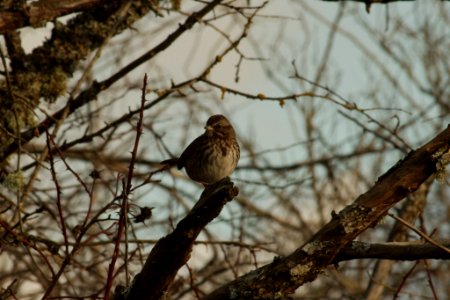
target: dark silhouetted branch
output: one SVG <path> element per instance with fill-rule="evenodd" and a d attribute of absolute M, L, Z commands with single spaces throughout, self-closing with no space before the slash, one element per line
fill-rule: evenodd
<path fill-rule="evenodd" d="M 233 199 L 238 194 L 238 190 L 228 178 L 223 180 L 205 189 L 198 202 L 187 216 L 180 221 L 175 229 L 172 233 L 161 239 L 156 243 L 148 257 L 142 270 L 135 278 L 127 295 L 116 296 L 116 299 L 125 299 L 129 300 L 146 299 L 146 300 L 159 299 L 167 292 L 179 269 L 189 260 L 191 251 L 196 238 L 206 225 L 218 216 L 225 204 Z"/>
<path fill-rule="evenodd" d="M 343 248 L 336 256 L 333 263 L 356 259 L 380 259 L 405 261 L 428 259 L 441 259 L 450 260 L 450 254 L 438 247 L 428 243 L 420 242 L 401 242 L 379 243 L 371 243 L 357 242 L 355 241 Z M 450 241 L 440 241 L 444 246 L 449 247 L 450 245 Z"/>

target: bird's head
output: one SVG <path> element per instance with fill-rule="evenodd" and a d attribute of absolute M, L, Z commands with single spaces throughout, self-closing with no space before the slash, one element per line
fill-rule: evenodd
<path fill-rule="evenodd" d="M 205 134 L 209 136 L 216 135 L 223 137 L 229 135 L 235 136 L 235 133 L 233 128 L 227 118 L 222 115 L 218 114 L 219 115 L 214 115 L 210 117 L 207 121 L 205 128 Z"/>

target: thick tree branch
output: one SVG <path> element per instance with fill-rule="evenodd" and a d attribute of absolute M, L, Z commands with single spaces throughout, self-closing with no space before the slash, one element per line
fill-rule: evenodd
<path fill-rule="evenodd" d="M 360 196 L 350 205 L 346 207 L 337 214 L 332 213 L 332 220 L 319 231 L 304 245 L 288 256 L 283 258 L 275 259 L 272 263 L 255 270 L 237 279 L 218 289 L 204 299 L 272 299 L 279 296 L 292 294 L 297 288 L 307 282 L 313 281 L 323 270 L 327 266 L 332 263 L 341 249 L 369 227 L 375 226 L 391 207 L 410 193 L 414 191 L 427 179 L 434 174 L 441 171 L 442 165 L 448 158 L 450 146 L 450 126 L 428 143 L 417 150 L 411 152 L 383 175 L 370 190 Z"/>
<path fill-rule="evenodd" d="M 358 259 L 381 259 L 401 261 L 409 260 L 408 261 L 424 259 L 441 259 L 450 260 L 450 254 L 440 248 L 428 243 L 418 242 L 401 242 L 379 243 L 367 243 L 355 241 L 346 246 L 338 253 L 332 263 L 338 263 L 344 261 Z M 445 241 L 441 241 L 441 244 L 447 247 L 450 247 L 450 240 Z"/>
<path fill-rule="evenodd" d="M 27 4 L 26 4 L 20 9 L 15 8 L 10 10 L 4 10 L 0 11 L 0 34 L 27 26 L 36 27 L 44 26 L 47 22 L 59 17 L 72 13 L 90 9 L 110 1 L 102 0 L 41 0 Z"/>
<path fill-rule="evenodd" d="M 384 259 L 385 260 L 378 260 L 375 264 L 372 274 L 372 278 L 369 282 L 365 293 L 367 300 L 374 300 L 382 298 L 383 293 L 389 285 L 387 281 L 391 280 L 389 275 L 396 261 Z M 402 218 L 412 223 L 423 211 L 426 204 L 426 201 L 430 187 L 434 179 L 430 178 L 420 186 L 420 188 L 406 198 L 397 214 Z M 397 221 L 392 228 L 388 237 L 387 242 L 403 242 L 407 240 L 408 228 Z"/>
<path fill-rule="evenodd" d="M 218 216 L 225 204 L 233 199 L 238 194 L 238 190 L 228 178 L 227 178 L 214 185 L 205 189 L 198 202 L 187 216 L 179 222 L 177 226 L 173 232 L 160 240 L 156 243 L 148 257 L 142 270 L 135 278 L 131 287 L 127 295 L 118 295 L 115 299 L 121 299 L 134 300 L 143 299 L 143 294 L 146 300 L 159 299 L 167 292 L 170 285 L 173 281 L 179 269 L 189 260 L 191 251 L 196 238 L 206 225 Z"/>

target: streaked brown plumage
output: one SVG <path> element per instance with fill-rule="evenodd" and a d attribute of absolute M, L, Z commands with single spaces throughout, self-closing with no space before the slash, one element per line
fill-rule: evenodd
<path fill-rule="evenodd" d="M 229 121 L 222 115 L 213 115 L 208 120 L 205 127 L 205 132 L 194 140 L 184 151 L 178 159 L 173 159 L 162 162 L 168 164 L 176 164 L 179 170 L 184 167 L 189 177 L 193 180 L 201 183 L 207 185 L 215 183 L 231 174 L 235 169 L 240 156 L 240 149 L 236 139 L 235 131 Z"/>

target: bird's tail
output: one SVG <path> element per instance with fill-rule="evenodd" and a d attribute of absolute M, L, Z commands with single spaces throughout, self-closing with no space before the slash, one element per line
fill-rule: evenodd
<path fill-rule="evenodd" d="M 165 168 L 169 169 L 169 168 L 177 166 L 178 162 L 178 158 L 170 158 L 172 159 L 168 159 L 160 162 L 160 164 L 165 166 Z"/>

